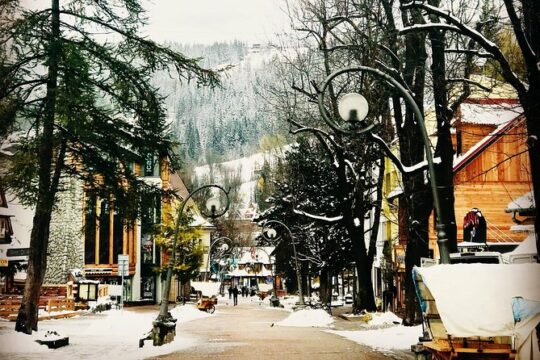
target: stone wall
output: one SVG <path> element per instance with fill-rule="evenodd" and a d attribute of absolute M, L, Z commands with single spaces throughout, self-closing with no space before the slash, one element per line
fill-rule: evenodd
<path fill-rule="evenodd" d="M 83 221 L 83 187 L 81 182 L 74 179 L 70 179 L 65 182 L 65 190 L 58 193 L 57 198 L 57 204 L 52 216 L 48 252 L 47 270 L 45 276 L 44 283 L 53 284 L 63 284 L 67 282 L 68 278 L 68 273 L 71 269 L 84 267 L 84 244 Z"/>

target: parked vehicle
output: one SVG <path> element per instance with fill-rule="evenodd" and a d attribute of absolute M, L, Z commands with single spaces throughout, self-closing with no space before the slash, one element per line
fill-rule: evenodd
<path fill-rule="evenodd" d="M 498 252 L 484 251 L 479 252 L 472 252 L 454 253 L 450 254 L 450 264 L 457 264 L 466 263 L 464 264 L 473 263 L 496 264 L 503 263 L 501 254 Z"/>

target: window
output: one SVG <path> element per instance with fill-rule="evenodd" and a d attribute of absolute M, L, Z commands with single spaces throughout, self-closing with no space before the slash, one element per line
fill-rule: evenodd
<path fill-rule="evenodd" d="M 126 252 L 131 249 L 135 240 L 134 233 L 134 228 L 130 226 L 126 226 L 126 221 L 122 211 L 114 208 L 114 204 L 109 200 L 100 198 L 94 193 L 88 191 L 85 210 L 85 264 L 112 264 L 116 263 L 118 255 Z"/>
<path fill-rule="evenodd" d="M 96 222 L 97 212 L 96 214 L 97 206 L 96 208 L 97 197 L 95 193 L 86 193 L 85 216 L 85 227 L 84 231 L 85 235 L 85 264 L 95 264 L 96 262 L 95 252 L 96 242 Z"/>
<path fill-rule="evenodd" d="M 11 243 L 11 236 L 13 233 L 11 226 L 10 218 L 6 217 L 0 217 L 0 244 L 7 244 Z"/>

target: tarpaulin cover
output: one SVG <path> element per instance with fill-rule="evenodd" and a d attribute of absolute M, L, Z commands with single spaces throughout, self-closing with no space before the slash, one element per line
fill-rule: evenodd
<path fill-rule="evenodd" d="M 521 359 L 537 359 L 538 349 L 534 328 L 540 321 L 540 308 L 533 304 L 540 301 L 540 264 L 531 263 L 529 264 L 465 264 L 443 265 L 414 269 L 422 278 L 424 284 L 427 288 L 435 301 L 437 310 L 448 334 L 457 337 L 474 337 L 515 336 L 516 346 Z M 514 313 L 516 305 L 519 319 L 514 320 Z M 527 301 L 523 302 L 515 298 L 521 298 Z"/>

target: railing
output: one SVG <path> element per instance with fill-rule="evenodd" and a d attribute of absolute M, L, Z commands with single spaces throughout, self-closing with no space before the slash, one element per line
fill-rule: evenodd
<path fill-rule="evenodd" d="M 495 242 L 516 242 L 515 240 L 510 237 L 510 236 L 495 225 L 491 223 L 490 223 L 486 220 L 487 237 L 490 238 L 494 239 Z"/>

